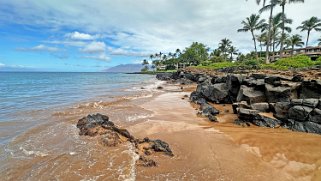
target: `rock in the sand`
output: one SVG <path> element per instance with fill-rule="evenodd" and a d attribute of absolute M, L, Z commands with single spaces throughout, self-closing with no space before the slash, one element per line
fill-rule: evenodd
<path fill-rule="evenodd" d="M 263 92 L 255 90 L 255 88 L 253 87 L 248 87 L 244 85 L 242 85 L 239 91 L 237 98 L 237 102 L 243 101 L 247 101 L 249 103 L 247 104 L 252 104 L 256 103 L 265 102 L 266 100 L 266 98 Z"/>
<path fill-rule="evenodd" d="M 216 115 L 220 113 L 217 109 L 210 105 L 206 103 L 204 104 L 202 104 L 200 108 L 202 112 L 203 115 L 208 115 L 213 114 L 211 115 Z"/>
<path fill-rule="evenodd" d="M 278 102 L 274 104 L 274 109 L 273 107 L 275 114 L 274 112 L 274 117 L 276 117 L 278 119 L 283 120 L 287 120 L 288 118 L 288 114 L 289 110 L 291 107 L 291 103 L 289 102 Z"/>
<path fill-rule="evenodd" d="M 121 143 L 122 143 L 120 136 L 115 132 L 113 131 L 108 130 L 107 129 L 106 134 L 102 135 L 100 139 L 101 144 L 105 146 L 111 147 L 116 146 Z"/>
<path fill-rule="evenodd" d="M 311 133 L 321 134 L 321 124 L 319 124 L 312 122 L 298 122 L 290 119 L 288 125 L 287 125 L 289 129 L 294 130 L 292 131 L 297 131 Z"/>
<path fill-rule="evenodd" d="M 217 84 L 199 84 L 196 91 L 199 93 L 201 93 L 202 97 L 213 102 L 220 103 L 230 103 L 231 101 L 229 97 L 228 90 L 226 83 L 219 83 Z"/>
<path fill-rule="evenodd" d="M 301 90 L 299 94 L 301 94 L 298 96 L 302 99 L 314 98 L 319 99 L 321 98 L 321 80 L 313 80 L 309 81 L 303 81 L 302 84 Z"/>
<path fill-rule="evenodd" d="M 246 122 L 250 122 L 255 125 L 262 127 L 268 127 L 273 128 L 277 127 L 281 125 L 281 121 L 276 119 L 268 118 L 270 117 L 263 116 L 259 114 L 259 111 L 247 109 L 240 108 L 238 114 L 238 118 L 243 121 Z"/>
<path fill-rule="evenodd" d="M 205 104 L 206 102 L 206 100 L 202 97 L 201 93 L 195 91 L 191 93 L 190 97 L 190 101 L 194 102 L 194 103 L 198 104 L 202 105 L 200 104 Z"/>
<path fill-rule="evenodd" d="M 115 126 L 113 122 L 109 121 L 109 117 L 98 113 L 99 114 L 89 115 L 79 120 L 77 124 L 77 128 L 81 129 L 80 130 L 79 134 L 82 135 L 95 136 L 98 134 L 105 134 L 106 130 L 102 127 L 113 127 Z"/>
<path fill-rule="evenodd" d="M 310 114 L 313 110 L 312 108 L 305 106 L 294 106 L 289 109 L 289 118 L 297 121 L 303 121 L 301 122 L 308 121 L 308 120 Z"/>
<path fill-rule="evenodd" d="M 137 166 L 150 167 L 156 167 L 157 165 L 157 164 L 154 160 L 147 158 L 143 156 L 140 156 L 138 160 L 137 159 L 136 164 Z"/>
<path fill-rule="evenodd" d="M 257 103 L 251 104 L 251 108 L 254 110 L 257 110 L 263 112 L 269 112 L 270 108 L 270 107 L 269 103 L 263 102 L 265 103 Z"/>
<path fill-rule="evenodd" d="M 142 149 L 146 150 L 144 151 L 155 152 L 162 152 L 167 155 L 172 156 L 174 156 L 172 152 L 172 151 L 167 143 L 163 141 L 158 139 L 154 140 L 152 140 L 146 137 L 142 140 L 139 140 L 135 143 L 138 145 L 142 145 Z"/>
<path fill-rule="evenodd" d="M 291 95 L 291 89 L 290 87 L 280 86 L 275 87 L 275 86 L 269 84 L 265 84 L 266 92 L 266 97 L 269 103 L 281 102 L 285 102 L 290 101 Z"/>

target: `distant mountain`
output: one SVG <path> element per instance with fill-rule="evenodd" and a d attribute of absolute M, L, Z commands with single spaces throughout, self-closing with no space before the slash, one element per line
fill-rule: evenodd
<path fill-rule="evenodd" d="M 118 65 L 114 67 L 109 68 L 103 71 L 106 71 L 104 72 L 123 73 L 127 73 L 140 72 L 143 67 L 141 64 L 122 64 Z"/>

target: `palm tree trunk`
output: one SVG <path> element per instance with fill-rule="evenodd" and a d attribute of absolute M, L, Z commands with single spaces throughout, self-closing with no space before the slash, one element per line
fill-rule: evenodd
<path fill-rule="evenodd" d="M 283 35 L 284 37 L 285 25 L 285 5 L 286 4 L 282 5 L 282 32 L 281 37 L 280 52 L 280 56 L 284 55 L 283 54 L 284 41 L 283 38 L 284 38 Z"/>
<path fill-rule="evenodd" d="M 267 40 L 266 53 L 266 63 L 268 64 L 270 63 L 269 54 L 269 48 L 271 40 L 271 31 L 272 27 L 273 11 L 274 7 L 272 5 L 270 12 L 269 23 L 269 27 Z"/>
<path fill-rule="evenodd" d="M 258 60 L 258 57 L 257 48 L 255 36 L 253 31 L 251 31 L 252 37 L 254 42 L 254 46 L 255 50 L 256 60 Z"/>
<path fill-rule="evenodd" d="M 310 34 L 310 30 L 308 30 L 307 40 L 306 43 L 306 47 L 308 47 L 309 38 Z"/>
<path fill-rule="evenodd" d="M 294 51 L 294 45 L 292 45 L 291 57 L 292 55 L 293 57 Z"/>
<path fill-rule="evenodd" d="M 259 55 L 261 59 L 262 54 L 262 50 L 263 52 L 262 48 L 263 50 L 262 43 L 263 42 L 259 41 L 260 45 L 260 55 Z"/>

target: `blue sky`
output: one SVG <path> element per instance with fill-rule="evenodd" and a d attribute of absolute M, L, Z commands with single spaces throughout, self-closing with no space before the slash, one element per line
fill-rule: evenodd
<path fill-rule="evenodd" d="M 234 45 L 242 52 L 247 52 L 253 49 L 250 34 L 244 33 L 237 33 L 236 30 L 241 27 L 240 23 L 244 18 L 257 11 L 260 7 L 255 4 L 255 0 L 251 1 L 236 0 L 187 0 L 183 1 L 175 0 L 119 0 L 115 1 L 107 0 L 54 0 L 1 0 L 0 5 L 0 70 L 11 69 L 46 71 L 100 71 L 119 64 L 132 63 L 138 63 L 152 53 L 174 51 L 178 48 L 183 49 L 194 41 L 202 42 L 211 48 L 216 48 L 219 40 L 226 37 L 232 40 Z M 306 0 L 306 4 L 290 4 L 287 8 L 287 15 L 295 21 L 292 26 L 293 30 L 304 20 L 314 16 L 321 18 L 321 12 L 319 8 L 319 0 Z M 320 32 L 312 32 L 310 44 L 316 44 L 316 39 L 321 37 Z M 294 33 L 300 33 L 305 40 L 306 34 L 294 30 Z M 264 13 L 261 17 L 266 17 L 268 13 Z M 279 7 L 276 11 L 280 11 Z"/>

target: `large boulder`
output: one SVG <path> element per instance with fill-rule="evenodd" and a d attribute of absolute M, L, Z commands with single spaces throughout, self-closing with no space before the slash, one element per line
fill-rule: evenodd
<path fill-rule="evenodd" d="M 191 93 L 190 97 L 190 101 L 195 103 L 197 104 L 201 104 L 199 105 L 204 104 L 207 102 L 203 97 L 201 93 L 195 91 Z"/>
<path fill-rule="evenodd" d="M 289 102 L 278 102 L 276 103 L 275 103 L 273 108 L 274 112 L 274 117 L 276 117 L 278 119 L 283 120 L 287 120 L 288 118 L 288 114 L 289 110 L 291 107 L 291 103 Z"/>
<path fill-rule="evenodd" d="M 312 80 L 310 81 L 303 81 L 302 84 L 301 89 L 299 95 L 300 98 L 302 99 L 313 98 L 320 99 L 321 97 L 321 80 Z"/>
<path fill-rule="evenodd" d="M 247 104 L 252 104 L 261 102 L 265 102 L 266 100 L 266 98 L 263 92 L 255 90 L 255 88 L 253 87 L 248 87 L 244 85 L 243 84 L 240 88 L 237 98 L 237 102 L 243 101 L 247 101 L 249 103 Z"/>
<path fill-rule="evenodd" d="M 309 107 L 305 106 L 294 106 L 289 109 L 289 119 L 292 119 L 298 121 L 305 122 L 303 121 L 308 121 L 310 113 L 314 110 L 313 109 Z"/>
<path fill-rule="evenodd" d="M 109 117 L 98 113 L 99 114 L 89 115 L 79 120 L 77 124 L 77 128 L 81 129 L 80 130 L 79 134 L 82 135 L 95 136 L 99 134 L 105 134 L 106 132 L 105 127 L 113 127 L 115 126 L 113 122 L 109 121 Z"/>
<path fill-rule="evenodd" d="M 291 95 L 291 89 L 290 87 L 280 86 L 275 87 L 275 86 L 269 84 L 265 84 L 266 92 L 266 96 L 269 103 L 282 102 L 286 102 L 290 101 Z"/>
<path fill-rule="evenodd" d="M 233 101 L 235 101 L 237 96 L 240 89 L 240 88 L 242 81 L 243 77 L 241 75 L 237 75 L 231 74 L 233 75 L 228 75 L 227 78 L 226 82 L 229 92 L 233 99 Z"/>
<path fill-rule="evenodd" d="M 213 102 L 220 103 L 231 103 L 230 96 L 229 98 L 228 88 L 226 84 L 227 83 L 221 83 L 217 84 L 202 84 L 198 85 L 196 92 L 198 92 L 206 99 Z"/>
<path fill-rule="evenodd" d="M 266 77 L 265 79 L 265 83 L 275 86 L 280 86 L 281 84 L 281 78 L 276 76 L 269 76 L 271 77 Z"/>
<path fill-rule="evenodd" d="M 320 124 L 321 124 L 321 110 L 319 109 L 314 109 L 309 116 L 309 121 L 314 122 Z"/>

